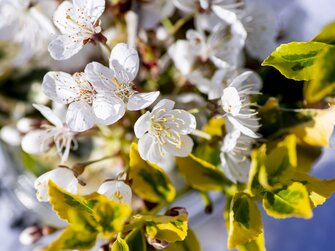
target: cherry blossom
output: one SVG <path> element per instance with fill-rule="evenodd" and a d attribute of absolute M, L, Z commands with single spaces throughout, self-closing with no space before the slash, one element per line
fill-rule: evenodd
<path fill-rule="evenodd" d="M 98 40 L 102 41 L 106 39 L 101 35 L 102 30 L 99 18 L 105 10 L 105 0 L 73 0 L 73 2 L 67 1 L 62 2 L 58 7 L 54 15 L 54 23 L 61 33 L 60 35 L 50 42 L 48 49 L 52 57 L 57 60 L 64 60 L 69 58 L 78 53 L 82 49 L 85 44 Z"/>
<path fill-rule="evenodd" d="M 193 132 L 196 128 L 196 121 L 194 116 L 183 110 L 173 108 L 175 104 L 174 101 L 164 99 L 158 102 L 151 112 L 148 111 L 137 120 L 134 127 L 136 137 L 139 138 L 138 147 L 140 155 L 143 159 L 158 164 L 167 155 L 186 157 L 192 150 L 193 146 L 193 142 L 190 136 L 186 135 Z"/>

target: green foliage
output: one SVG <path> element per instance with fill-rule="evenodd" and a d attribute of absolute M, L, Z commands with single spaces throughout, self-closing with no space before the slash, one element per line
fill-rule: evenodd
<path fill-rule="evenodd" d="M 238 246 L 249 245 L 248 243 L 252 241 L 257 239 L 259 235 L 263 232 L 263 228 L 261 218 L 261 214 L 257 206 L 253 200 L 247 194 L 243 193 L 237 193 L 233 198 L 230 205 L 229 223 L 228 240 L 228 248 L 234 248 Z"/>
<path fill-rule="evenodd" d="M 271 190 L 282 187 L 282 186 L 287 184 L 293 176 L 295 168 L 297 167 L 296 139 L 295 135 L 288 135 L 284 140 L 279 142 L 276 146 L 267 156 L 264 162 L 260 167 L 259 174 L 259 181 L 266 190 Z"/>
<path fill-rule="evenodd" d="M 329 48 L 330 46 L 326 44 L 317 42 L 290 42 L 292 43 L 280 45 L 262 64 L 264 66 L 272 66 L 279 70 L 285 77 L 296 80 L 309 80 L 313 77 L 314 71 L 314 66 L 315 62 L 320 54 L 322 53 L 325 48 Z"/>
<path fill-rule="evenodd" d="M 203 192 L 212 191 L 222 191 L 225 185 L 232 184 L 224 176 L 222 172 L 217 169 L 216 167 L 202 159 L 198 158 L 191 154 L 188 157 L 182 158 L 177 157 L 176 159 L 178 167 L 181 173 L 184 177 L 186 181 L 191 187 L 195 189 Z"/>
<path fill-rule="evenodd" d="M 100 232 L 105 238 L 110 238 L 122 230 L 125 222 L 130 217 L 131 210 L 127 205 L 115 202 L 110 200 L 106 197 L 95 193 L 88 196 L 81 196 L 70 194 L 59 187 L 51 181 L 49 181 L 49 190 L 50 202 L 54 211 L 63 219 L 70 223 L 70 227 L 66 228 L 59 238 L 54 241 L 48 248 L 48 250 L 53 251 L 72 249 L 86 250 L 94 245 L 97 236 Z"/>
<path fill-rule="evenodd" d="M 143 160 L 142 159 L 139 154 L 137 144 L 133 143 L 130 150 L 130 161 L 129 178 L 133 181 L 132 188 L 135 193 L 143 199 L 151 202 L 172 201 L 175 196 L 175 190 L 171 183 L 170 179 L 168 177 L 161 168 L 156 165 Z"/>
<path fill-rule="evenodd" d="M 267 214 L 275 218 L 279 218 L 298 217 L 307 219 L 312 217 L 312 210 L 308 192 L 305 186 L 299 182 L 295 182 L 286 188 L 285 188 L 272 192 L 266 192 L 266 193 L 263 199 L 263 204 L 265 211 L 266 209 Z"/>
<path fill-rule="evenodd" d="M 97 232 L 83 231 L 84 230 L 79 231 L 74 229 L 70 226 L 64 230 L 58 238 L 45 249 L 45 251 L 51 251 L 72 250 L 74 249 L 79 250 L 87 250 L 93 247 L 96 241 L 97 237 Z"/>
<path fill-rule="evenodd" d="M 169 245 L 168 247 L 163 250 L 167 251 L 201 251 L 201 248 L 198 240 L 196 236 L 192 230 L 190 229 L 189 228 L 187 235 L 187 236 L 184 241 L 178 241 Z"/>
<path fill-rule="evenodd" d="M 146 251 L 146 246 L 147 248 L 145 237 L 142 229 L 140 228 L 135 228 L 127 235 L 125 239 L 128 245 L 130 251 Z"/>
<path fill-rule="evenodd" d="M 321 33 L 316 36 L 312 41 L 317 42 L 321 42 L 323 43 L 335 45 L 335 22 L 333 22 L 325 27 L 321 32 Z"/>
<path fill-rule="evenodd" d="M 120 237 L 120 236 L 119 234 L 117 238 L 114 242 L 111 248 L 111 251 L 128 251 L 130 250 L 128 245 L 126 241 Z"/>
<path fill-rule="evenodd" d="M 320 100 L 329 95 L 333 95 L 335 92 L 335 47 L 331 46 L 333 47 L 325 48 L 320 54 L 315 62 L 313 73 L 313 77 L 311 78 L 311 82 L 306 85 L 305 97 L 308 102 L 316 102 Z"/>
<path fill-rule="evenodd" d="M 154 239 L 159 239 L 157 240 L 165 241 L 171 243 L 178 241 L 182 241 L 187 237 L 188 228 L 187 215 L 182 214 L 177 216 L 153 216 L 149 215 L 143 216 L 144 221 L 146 226 L 145 228 L 147 235 Z"/>
<path fill-rule="evenodd" d="M 264 251 L 266 250 L 265 246 L 264 233 L 261 233 L 257 238 L 256 240 L 253 240 L 249 242 L 242 245 L 240 245 L 236 248 L 240 251 Z"/>

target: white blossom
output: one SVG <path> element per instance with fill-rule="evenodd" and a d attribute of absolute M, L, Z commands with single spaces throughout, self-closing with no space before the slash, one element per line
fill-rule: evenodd
<path fill-rule="evenodd" d="M 194 116 L 183 110 L 177 109 L 173 109 L 175 103 L 170 100 L 164 99 L 158 102 L 151 112 L 148 111 L 137 120 L 134 127 L 136 137 L 139 138 L 138 146 L 140 155 L 143 159 L 158 164 L 167 155 L 186 157 L 192 150 L 193 146 L 193 142 L 190 136 L 186 135 L 193 132 L 196 128 L 196 121 Z"/>
<path fill-rule="evenodd" d="M 104 195 L 114 201 L 119 203 L 123 203 L 129 205 L 131 205 L 132 193 L 132 191 L 129 185 L 128 185 L 122 181 L 117 180 L 113 180 L 111 181 L 107 181 L 102 184 L 99 188 L 97 192 Z"/>
<path fill-rule="evenodd" d="M 250 155 L 250 151 L 252 139 L 241 134 L 240 130 L 234 130 L 226 134 L 221 150 L 220 159 L 221 157 L 221 165 L 226 176 L 228 178 L 233 182 L 236 183 L 237 181 L 242 182 L 247 182 L 249 173 L 250 165 L 250 161 L 247 157 Z"/>
<path fill-rule="evenodd" d="M 217 68 L 238 67 L 240 54 L 244 46 L 246 38 L 246 32 L 240 21 L 236 20 L 232 23 L 226 22 L 219 20 L 214 27 L 208 30 L 203 27 L 195 30 L 191 29 L 187 31 L 186 36 L 187 40 L 178 40 L 169 48 L 168 52 L 176 66 L 181 72 L 184 75 L 190 74 L 194 70 L 194 66 L 199 62 L 204 63 L 211 61 Z"/>
<path fill-rule="evenodd" d="M 236 15 L 242 15 L 244 7 L 244 1 L 226 0 L 172 0 L 176 7 L 185 12 L 188 13 L 208 12 L 213 13 L 218 17 L 225 20 L 230 20 L 228 21 L 233 22 L 237 19 Z"/>
<path fill-rule="evenodd" d="M 48 49 L 52 57 L 57 60 L 64 60 L 70 58 L 81 50 L 84 45 L 100 38 L 102 29 L 101 27 L 99 18 L 105 10 L 105 0 L 73 0 L 73 3 L 69 1 L 62 2 L 58 7 L 54 15 L 54 23 L 60 31 L 61 35 L 57 36 L 49 45 Z"/>
<path fill-rule="evenodd" d="M 260 136 L 256 132 L 260 126 L 258 120 L 257 113 L 252 107 L 249 97 L 250 95 L 261 94 L 259 93 L 261 86 L 261 81 L 257 75 L 250 71 L 246 71 L 235 78 L 223 91 L 221 98 L 221 105 L 225 113 L 226 118 L 234 127 L 242 133 L 250 137 L 254 138 L 258 138 Z"/>
<path fill-rule="evenodd" d="M 159 91 L 157 91 L 146 93 L 140 93 L 135 90 L 135 85 L 133 82 L 139 70 L 139 57 L 137 51 L 132 47 L 124 43 L 118 43 L 113 49 L 110 56 L 109 64 L 109 68 L 95 62 L 88 64 L 85 71 L 87 78 L 91 83 L 95 83 L 101 86 L 104 86 L 106 90 L 113 94 L 114 98 L 115 105 L 121 106 L 123 111 L 127 108 L 128 110 L 133 111 L 144 109 L 152 104 L 156 100 L 159 95 Z"/>
<path fill-rule="evenodd" d="M 42 113 L 42 115 L 52 124 L 45 124 L 41 126 L 41 129 L 34 130 L 29 132 L 22 138 L 21 145 L 23 150 L 28 153 L 33 154 L 41 154 L 48 151 L 54 143 L 58 153 L 61 158 L 61 163 L 65 162 L 68 158 L 71 147 L 75 149 L 77 148 L 77 143 L 75 139 L 75 133 L 71 132 L 65 123 L 63 116 L 57 116 L 57 114 L 49 108 L 45 106 L 41 105 L 34 104 L 33 106 Z M 61 113 L 64 113 L 66 110 L 62 109 Z"/>
<path fill-rule="evenodd" d="M 62 168 L 60 167 L 45 173 L 37 178 L 34 184 L 35 189 L 37 190 L 36 195 L 38 200 L 46 202 L 49 201 L 48 188 L 48 186 L 49 180 L 53 181 L 56 185 L 70 193 L 75 194 L 77 194 L 79 184 L 78 181 L 74 175 L 72 170 L 66 168 Z"/>
<path fill-rule="evenodd" d="M 41 55 L 46 51 L 46 47 L 49 42 L 52 35 L 56 33 L 56 30 L 51 21 L 51 16 L 49 12 L 53 10 L 55 6 L 55 2 L 51 0 L 38 1 L 20 0 L 0 0 L 0 41 L 8 41 L 16 44 L 20 47 L 19 51 L 14 60 L 13 64 L 19 66 L 25 63 L 34 56 Z"/>
<path fill-rule="evenodd" d="M 241 20 L 244 26 L 248 33 L 246 41 L 246 48 L 248 52 L 251 56 L 263 61 L 267 57 L 274 51 L 278 44 L 276 41 L 279 31 L 278 22 L 273 8 L 269 4 L 266 0 L 246 0 L 246 12 L 244 16 Z"/>

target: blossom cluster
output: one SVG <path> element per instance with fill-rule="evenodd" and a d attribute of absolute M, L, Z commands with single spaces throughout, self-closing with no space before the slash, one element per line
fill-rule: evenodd
<path fill-rule="evenodd" d="M 44 69 L 40 85 L 31 85 L 26 104 L 29 108 L 23 111 L 1 129 L 1 139 L 19 147 L 33 159 L 57 167 L 37 177 L 34 185 L 37 192 L 37 200 L 46 202 L 50 200 L 48 189 L 51 181 L 68 193 L 83 196 L 96 192 L 116 202 L 134 206 L 137 196 L 133 196 L 132 184 L 134 180 L 129 177 L 129 167 L 132 160 L 128 158 L 132 143 L 137 143 L 139 155 L 144 162 L 158 170 L 163 169 L 170 175 L 177 161 L 184 158 L 193 158 L 208 145 L 217 151 L 216 169 L 232 184 L 248 183 L 251 160 L 251 151 L 262 135 L 258 132 L 261 127 L 257 97 L 261 94 L 263 83 L 255 68 L 246 61 L 258 62 L 270 54 L 276 46 L 277 26 L 272 10 L 264 0 L 152 0 L 147 1 L 115 0 L 0 0 L 0 39 L 0 56 L 3 42 L 13 47 L 0 63 L 0 79 L 9 76 L 12 70 L 22 75 L 35 69 Z M 219 134 L 212 134 L 205 130 L 213 120 L 220 120 Z M 106 165 L 102 164 L 106 159 L 114 159 Z M 87 167 L 96 164 L 96 169 Z"/>

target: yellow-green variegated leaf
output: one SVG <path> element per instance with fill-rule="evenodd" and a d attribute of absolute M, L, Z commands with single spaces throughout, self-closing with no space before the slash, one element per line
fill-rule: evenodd
<path fill-rule="evenodd" d="M 175 196 L 175 189 L 172 184 L 170 180 L 163 170 L 158 166 L 143 160 L 140 156 L 138 150 L 137 144 L 133 143 L 130 150 L 130 162 L 129 177 L 132 181 L 132 188 L 135 193 L 141 198 L 154 203 L 163 201 L 167 201 L 169 202 L 173 200 Z"/>
<path fill-rule="evenodd" d="M 253 240 L 256 240 L 259 235 L 263 232 L 262 220 L 261 219 L 261 214 L 256 204 L 247 194 L 243 193 L 239 193 L 234 196 L 230 206 L 229 220 L 228 243 L 228 248 L 231 249 L 245 244 Z"/>
<path fill-rule="evenodd" d="M 305 99 L 309 102 L 317 102 L 326 97 L 330 95 L 335 95 L 335 47 L 333 46 L 325 49 L 318 57 L 315 63 L 312 81 L 306 85 L 305 94 Z"/>
<path fill-rule="evenodd" d="M 328 198 L 335 192 L 335 179 L 325 180 L 321 180 L 315 177 L 310 176 L 306 173 L 298 171 L 294 174 L 294 179 L 304 184 L 307 189 L 309 193 L 309 197 L 315 207 L 319 205 L 322 205 L 326 200 Z"/>
<path fill-rule="evenodd" d="M 263 205 L 265 210 L 267 214 L 275 218 L 287 218 L 292 217 L 307 218 L 307 219 L 312 217 L 312 210 L 308 192 L 306 188 L 301 182 L 295 182 L 286 188 L 273 192 L 266 192 L 263 199 Z"/>
<path fill-rule="evenodd" d="M 320 110 L 313 110 L 313 116 L 312 120 L 308 121 L 290 129 L 290 132 L 296 135 L 299 143 L 309 146 L 316 147 L 325 147 L 329 146 L 329 140 L 332 133 L 335 122 L 335 106 L 329 107 L 331 108 Z"/>
<path fill-rule="evenodd" d="M 266 189 L 271 191 L 289 183 L 292 177 L 297 166 L 296 138 L 295 135 L 288 135 L 284 140 L 279 142 L 275 147 L 268 155 L 263 166 L 261 166 L 259 173 L 259 181 L 262 186 Z"/>
<path fill-rule="evenodd" d="M 208 123 L 204 126 L 203 131 L 211 135 L 211 136 L 215 136 L 222 137 L 223 135 L 223 130 L 225 122 L 225 120 L 221 117 L 214 118 L 216 117 L 212 118 L 211 118 Z"/>
<path fill-rule="evenodd" d="M 60 218 L 70 222 L 70 218 L 69 213 L 75 210 L 79 212 L 84 213 L 91 215 L 93 211 L 92 206 L 97 202 L 93 195 L 91 200 L 86 199 L 81 196 L 72 194 L 68 192 L 57 186 L 51 179 L 48 183 L 48 192 L 50 199 L 50 203 L 53 209 L 57 214 Z M 99 195 L 96 196 L 99 197 Z"/>
<path fill-rule="evenodd" d="M 147 247 L 145 238 L 143 230 L 141 228 L 137 228 L 135 229 L 134 229 L 127 235 L 125 239 L 128 245 L 130 251 L 146 251 Z"/>
<path fill-rule="evenodd" d="M 108 238 L 112 238 L 115 233 L 122 231 L 124 224 L 131 214 L 131 210 L 129 206 L 125 204 L 115 202 L 111 200 L 107 199 L 107 197 L 101 197 L 98 202 L 93 208 L 93 216 L 97 224 L 97 228 L 98 232 L 102 233 L 104 237 Z"/>
<path fill-rule="evenodd" d="M 320 34 L 319 34 L 311 41 L 317 42 L 321 42 L 323 43 L 335 45 L 335 22 L 332 23 L 328 25 L 324 28 L 323 29 Z"/>
<path fill-rule="evenodd" d="M 264 234 L 265 233 L 261 233 L 257 238 L 258 239 L 249 242 L 243 245 L 241 245 L 237 247 L 238 251 L 266 251 L 265 245 Z"/>
<path fill-rule="evenodd" d="M 172 216 L 149 216 L 149 215 L 145 217 L 146 225 L 146 232 L 151 238 L 169 242 L 169 243 L 173 243 L 177 241 L 182 241 L 186 238 L 188 230 L 188 224 L 186 215 Z"/>
<path fill-rule="evenodd" d="M 81 231 L 76 230 L 69 226 L 62 232 L 60 236 L 45 249 L 45 251 L 53 251 L 74 250 L 88 250 L 93 247 L 96 241 L 98 233 L 97 232 Z"/>
<path fill-rule="evenodd" d="M 231 183 L 224 177 L 222 172 L 217 169 L 216 167 L 202 159 L 198 158 L 191 154 L 188 157 L 182 158 L 177 157 L 176 159 L 178 167 L 181 173 L 184 177 L 187 183 L 193 188 L 203 192 L 212 191 L 219 191 L 223 190 L 224 186 Z"/>
<path fill-rule="evenodd" d="M 292 42 L 288 44 L 283 44 L 278 47 L 262 64 L 264 66 L 272 66 L 279 70 L 285 77 L 296 80 L 312 80 L 314 73 L 314 65 L 317 58 L 322 53 L 324 49 L 331 46 L 323 43 L 315 42 Z"/>
<path fill-rule="evenodd" d="M 178 241 L 169 245 L 168 246 L 168 247 L 163 250 L 167 251 L 201 251 L 200 243 L 199 242 L 196 236 L 192 230 L 190 229 L 189 228 L 187 235 L 187 236 L 184 241 Z"/>
<path fill-rule="evenodd" d="M 265 166 L 266 154 L 266 145 L 264 144 L 258 149 L 256 149 L 252 151 L 251 156 L 251 162 L 248 181 L 246 191 L 246 193 L 250 194 L 251 196 L 255 196 L 259 193 L 263 191 L 263 189 L 260 184 L 258 178 L 260 169 Z"/>
<path fill-rule="evenodd" d="M 130 250 L 128 245 L 127 242 L 118 235 L 117 239 L 116 239 L 112 245 L 111 250 L 112 251 L 128 251 Z"/>

